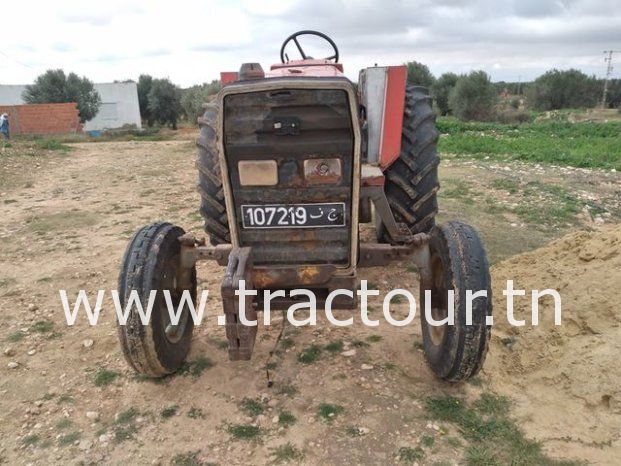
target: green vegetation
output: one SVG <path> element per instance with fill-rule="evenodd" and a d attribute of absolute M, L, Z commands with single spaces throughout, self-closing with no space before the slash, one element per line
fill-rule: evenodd
<path fill-rule="evenodd" d="M 71 445 L 78 441 L 81 437 L 81 435 L 79 431 L 74 431 L 70 433 L 69 434 L 63 435 L 58 438 L 58 445 L 62 447 L 65 446 Z"/>
<path fill-rule="evenodd" d="M 200 451 L 191 451 L 193 452 L 180 453 L 175 455 L 171 460 L 171 465 L 178 466 L 199 466 L 203 464 L 201 460 L 198 457 Z"/>
<path fill-rule="evenodd" d="M 265 409 L 265 405 L 263 403 L 253 399 L 248 398 L 244 398 L 240 404 L 240 409 L 245 413 L 250 416 L 257 416 L 264 413 Z"/>
<path fill-rule="evenodd" d="M 461 120 L 472 120 L 483 121 L 491 119 L 495 111 L 494 106 L 498 98 L 497 92 L 494 86 L 491 82 L 489 75 L 483 71 L 473 71 L 466 75 L 459 76 L 454 87 L 449 94 L 448 105 L 454 115 Z"/>
<path fill-rule="evenodd" d="M 335 341 L 331 342 L 324 347 L 325 349 L 326 350 L 333 353 L 337 353 L 342 351 L 343 349 L 343 343 L 340 339 Z"/>
<path fill-rule="evenodd" d="M 93 379 L 95 386 L 99 387 L 103 387 L 107 386 L 113 382 L 114 380 L 118 378 L 120 374 L 117 372 L 108 370 L 104 368 L 99 368 L 96 372 Z"/>
<path fill-rule="evenodd" d="M 317 345 L 311 345 L 301 351 L 298 355 L 298 361 L 304 364 L 310 364 L 316 361 L 319 357 L 321 353 L 321 347 Z"/>
<path fill-rule="evenodd" d="M 304 458 L 304 453 L 288 441 L 287 443 L 274 448 L 270 448 L 270 454 L 272 458 L 272 462 L 275 464 L 286 463 L 294 461 L 302 461 Z"/>
<path fill-rule="evenodd" d="M 369 336 L 365 339 L 369 342 L 373 342 L 372 343 L 378 342 L 382 340 L 382 336 L 380 335 L 374 334 Z"/>
<path fill-rule="evenodd" d="M 114 430 L 114 439 L 117 444 L 127 440 L 133 439 L 138 431 L 138 429 L 135 423 L 137 416 L 138 418 L 139 413 L 136 409 L 132 407 L 120 413 L 116 416 Z"/>
<path fill-rule="evenodd" d="M 25 334 L 20 330 L 18 330 L 8 335 L 7 340 L 8 341 L 14 343 L 19 341 L 23 339 Z"/>
<path fill-rule="evenodd" d="M 42 150 L 58 151 L 67 152 L 73 149 L 72 148 L 54 139 L 39 139 L 34 142 L 36 147 Z"/>
<path fill-rule="evenodd" d="M 201 408 L 193 407 L 191 407 L 191 408 L 188 412 L 187 416 L 192 419 L 202 419 L 204 418 L 204 414 Z"/>
<path fill-rule="evenodd" d="M 408 447 L 401 447 L 398 451 L 398 458 L 400 462 L 407 464 L 412 464 L 416 461 L 423 459 L 425 455 L 424 451 L 419 447 L 414 448 Z"/>
<path fill-rule="evenodd" d="M 56 423 L 56 428 L 62 430 L 67 429 L 73 425 L 72 421 L 66 418 L 63 418 Z"/>
<path fill-rule="evenodd" d="M 249 440 L 257 438 L 261 433 L 260 427 L 254 425 L 248 424 L 232 424 L 227 427 L 227 431 L 233 438 L 241 440 Z"/>
<path fill-rule="evenodd" d="M 196 378 L 200 377 L 204 371 L 214 366 L 214 363 L 208 358 L 203 356 L 199 356 L 196 360 L 184 363 L 182 367 L 177 371 L 177 374 L 185 376 L 192 376 Z"/>
<path fill-rule="evenodd" d="M 77 103 L 80 119 L 82 123 L 90 120 L 97 115 L 101 102 L 101 97 L 91 81 L 85 77 L 80 77 L 74 73 L 69 73 L 67 76 L 61 68 L 54 70 L 48 70 L 43 74 L 37 77 L 35 81 L 32 85 L 28 85 L 23 93 L 22 97 L 27 104 L 62 103 L 69 103 L 73 102 Z"/>
<path fill-rule="evenodd" d="M 429 415 L 435 419 L 455 424 L 459 429 L 462 435 L 469 443 L 466 453 L 467 465 L 503 465 L 507 464 L 520 465 L 572 465 L 578 463 L 553 461 L 542 452 L 541 443 L 525 438 L 523 433 L 508 415 L 509 403 L 506 398 L 492 394 L 485 393 L 470 406 L 464 401 L 451 396 L 431 397 L 426 400 L 426 408 Z"/>
<path fill-rule="evenodd" d="M 281 410 L 278 416 L 278 424 L 284 427 L 288 427 L 296 423 L 297 422 L 297 418 L 291 413 L 285 410 Z"/>
<path fill-rule="evenodd" d="M 29 329 L 33 332 L 38 333 L 46 333 L 51 332 L 54 326 L 54 323 L 50 321 L 38 321 Z"/>
<path fill-rule="evenodd" d="M 34 434 L 30 435 L 28 435 L 22 439 L 22 444 L 25 448 L 26 447 L 37 444 L 39 442 L 40 438 L 38 435 Z"/>
<path fill-rule="evenodd" d="M 317 413 L 319 417 L 325 421 L 330 421 L 337 415 L 343 412 L 344 410 L 343 406 L 327 403 L 323 403 L 319 405 Z"/>
<path fill-rule="evenodd" d="M 439 141 L 439 151 L 477 158 L 487 158 L 506 160 L 516 160 L 564 165 L 587 168 L 600 168 L 621 170 L 621 122 L 610 122 L 602 123 L 584 122 L 574 123 L 559 121 L 518 124 L 505 124 L 472 122 L 466 123 L 450 118 L 440 118 L 438 122 L 438 129 L 444 135 Z"/>
<path fill-rule="evenodd" d="M 291 396 L 295 395 L 298 391 L 296 387 L 293 385 L 289 383 L 284 383 L 278 387 L 277 392 L 277 393 L 282 395 Z"/>
<path fill-rule="evenodd" d="M 179 406 L 177 405 L 172 405 L 161 410 L 160 415 L 161 419 L 168 419 L 176 415 L 178 415 L 177 414 L 179 410 Z"/>

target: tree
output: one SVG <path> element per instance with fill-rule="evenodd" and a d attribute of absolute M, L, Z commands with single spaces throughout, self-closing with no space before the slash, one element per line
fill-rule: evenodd
<path fill-rule="evenodd" d="M 101 99 L 100 94 L 96 91 L 92 82 L 85 77 L 80 77 L 74 73 L 69 73 L 67 76 L 61 68 L 54 70 L 49 70 L 37 77 L 35 81 L 32 85 L 28 85 L 23 93 L 22 97 L 26 103 L 30 104 L 51 103 L 59 103 L 76 102 L 79 113 L 79 116 L 82 123 L 91 120 L 97 113 L 101 104 Z"/>
<path fill-rule="evenodd" d="M 181 106 L 186 117 L 191 122 L 196 123 L 199 116 L 203 115 L 203 104 L 207 101 L 209 97 L 215 94 L 219 91 L 221 86 L 219 80 L 214 80 L 210 83 L 206 83 L 199 85 L 193 86 L 187 89 L 183 90 L 181 100 Z"/>
<path fill-rule="evenodd" d="M 563 70 L 552 69 L 539 77 L 528 87 L 527 93 L 527 97 L 532 106 L 538 110 L 552 110 L 566 108 L 583 108 L 596 106 L 601 97 L 601 92 L 602 88 L 597 79 L 593 76 L 590 77 L 580 71 L 575 69 Z"/>
<path fill-rule="evenodd" d="M 450 93 L 449 98 L 449 106 L 455 116 L 462 120 L 488 120 L 494 115 L 494 108 L 497 98 L 497 94 L 494 86 L 491 82 L 489 75 L 483 71 L 473 71 L 467 75 L 463 75 L 459 77 L 454 88 Z"/>
<path fill-rule="evenodd" d="M 458 75 L 454 73 L 448 72 L 441 75 L 434 83 L 432 87 L 432 92 L 438 109 L 441 115 L 446 115 L 450 113 L 449 98 L 450 93 L 457 83 Z"/>
<path fill-rule="evenodd" d="M 148 104 L 148 96 L 153 82 L 153 78 L 149 75 L 140 75 L 138 80 L 137 87 L 138 96 L 140 113 L 142 120 L 147 122 L 148 126 L 152 126 L 153 120 L 149 111 Z"/>
<path fill-rule="evenodd" d="M 408 84 L 415 85 L 423 86 L 427 88 L 431 88 L 435 80 L 434 76 L 432 74 L 427 66 L 421 63 L 414 61 L 406 63 L 407 69 L 407 80 Z"/>
<path fill-rule="evenodd" d="M 175 131 L 177 128 L 177 122 L 181 113 L 180 96 L 180 89 L 172 83 L 169 79 L 154 79 L 147 97 L 148 102 L 147 109 L 153 121 L 157 121 L 161 124 L 170 124 Z"/>

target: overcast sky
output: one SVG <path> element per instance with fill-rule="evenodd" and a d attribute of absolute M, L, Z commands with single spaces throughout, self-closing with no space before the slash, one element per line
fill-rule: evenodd
<path fill-rule="evenodd" d="M 409 60 L 417 60 L 427 64 L 436 76 L 448 70 L 460 73 L 482 68 L 496 80 L 530 80 L 549 68 L 576 68 L 602 77 L 605 71 L 602 50 L 621 50 L 621 0 L 420 0 L 408 1 L 386 0 L 245 0 L 149 1 L 127 0 L 83 1 L 37 1 L 21 0 L 3 5 L 0 53 L 0 84 L 30 83 L 39 74 L 50 68 L 64 68 L 99 82 L 136 78 L 142 73 L 165 77 L 184 87 L 218 78 L 221 70 L 237 70 L 242 62 L 258 61 L 266 68 L 277 60 L 282 39 L 299 29 L 317 29 L 330 35 L 337 43 L 347 76 L 356 80 L 359 69 L 365 66 L 399 64 Z M 621 78 L 621 57 L 619 53 L 614 75 Z M 316 47 L 311 53 L 317 58 L 323 53 Z"/>

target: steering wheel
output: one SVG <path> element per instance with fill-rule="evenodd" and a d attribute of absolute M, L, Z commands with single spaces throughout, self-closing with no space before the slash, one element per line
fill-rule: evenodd
<path fill-rule="evenodd" d="M 337 47 L 334 41 L 330 37 L 323 33 L 317 31 L 309 30 L 303 30 L 295 33 L 291 35 L 283 42 L 280 53 L 281 62 L 285 63 L 289 61 L 288 57 L 285 57 L 285 49 L 289 42 L 292 41 L 294 42 L 303 59 L 312 58 L 306 55 L 298 40 L 298 37 L 304 35 L 312 35 L 320 37 L 329 43 L 333 47 L 334 54 L 330 56 L 325 58 L 325 60 L 334 60 L 335 63 L 338 63 L 339 56 L 339 52 Z"/>

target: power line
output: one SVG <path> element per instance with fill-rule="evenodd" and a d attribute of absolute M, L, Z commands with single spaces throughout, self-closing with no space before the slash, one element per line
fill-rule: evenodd
<path fill-rule="evenodd" d="M 601 104 L 602 108 L 606 108 L 607 95 L 608 91 L 608 86 L 611 75 L 612 77 L 613 68 L 612 61 L 614 53 L 621 53 L 621 51 L 608 50 L 603 52 L 607 56 L 605 56 L 604 60 L 607 64 L 606 77 L 605 76 L 604 86 Z"/>

